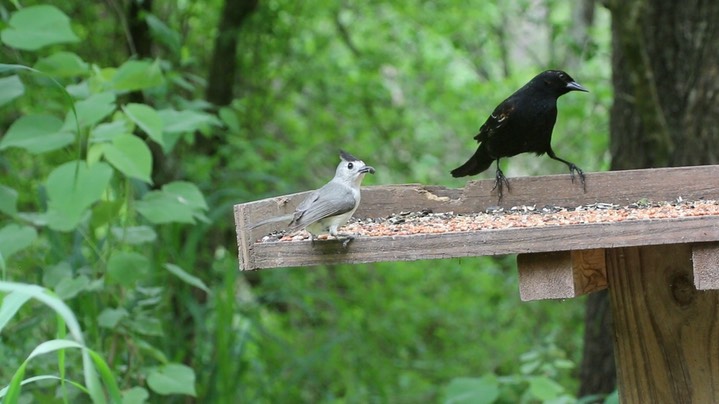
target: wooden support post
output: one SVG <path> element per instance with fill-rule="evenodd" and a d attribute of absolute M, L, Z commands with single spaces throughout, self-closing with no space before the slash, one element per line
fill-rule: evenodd
<path fill-rule="evenodd" d="M 520 297 L 522 301 L 530 301 L 534 300 L 570 298 L 607 288 L 605 269 L 605 254 L 604 249 L 582 250 L 520 254 L 517 257 L 519 276 Z"/>
<path fill-rule="evenodd" d="M 692 278 L 692 247 L 688 244 L 677 244 L 609 249 L 606 254 L 608 283 L 615 329 L 615 356 L 621 403 L 716 403 L 719 396 L 719 291 L 697 291 Z"/>
<path fill-rule="evenodd" d="M 719 290 L 719 242 L 712 242 L 710 243 L 698 243 L 693 245 L 692 253 L 692 257 L 694 273 L 694 283 L 697 289 L 702 290 Z"/>

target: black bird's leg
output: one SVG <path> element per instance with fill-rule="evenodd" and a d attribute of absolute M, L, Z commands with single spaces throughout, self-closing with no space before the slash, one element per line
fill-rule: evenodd
<path fill-rule="evenodd" d="M 506 185 L 507 191 L 510 191 L 510 187 L 508 179 L 504 175 L 500 168 L 499 163 L 500 159 L 497 159 L 496 162 L 495 185 L 492 190 L 498 189 L 499 201 L 501 201 L 503 194 L 503 185 Z"/>
<path fill-rule="evenodd" d="M 563 159 L 556 156 L 553 150 L 549 149 L 547 153 L 548 156 L 553 159 L 562 162 L 568 166 L 569 168 L 572 182 L 574 183 L 575 179 L 575 172 L 578 174 L 584 191 L 586 194 L 586 188 L 585 177 L 583 171 L 573 163 Z"/>

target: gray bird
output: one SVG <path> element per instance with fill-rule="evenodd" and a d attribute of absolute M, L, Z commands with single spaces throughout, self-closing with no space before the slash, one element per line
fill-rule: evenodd
<path fill-rule="evenodd" d="M 305 229 L 310 232 L 312 242 L 319 233 L 328 232 L 338 240 L 340 236 L 345 237 L 344 246 L 354 238 L 350 235 L 338 233 L 338 228 L 346 223 L 352 216 L 359 205 L 361 197 L 360 185 L 366 173 L 375 174 L 375 169 L 348 153 L 340 151 L 341 161 L 336 170 L 334 178 L 320 189 L 314 191 L 298 206 L 293 214 L 286 215 L 265 220 L 255 224 L 251 228 L 256 228 L 266 224 L 289 220 L 288 229 L 294 231 Z"/>

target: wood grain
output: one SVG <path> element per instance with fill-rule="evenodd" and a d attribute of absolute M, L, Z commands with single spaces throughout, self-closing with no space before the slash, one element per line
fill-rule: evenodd
<path fill-rule="evenodd" d="M 541 253 L 519 254 L 517 258 L 519 281 L 520 297 L 522 301 L 528 301 L 548 299 L 560 299 L 571 298 L 603 289 L 607 286 L 605 271 L 605 253 L 603 249 L 592 249 Z"/>
<path fill-rule="evenodd" d="M 719 398 L 719 291 L 697 291 L 692 284 L 691 245 L 689 244 L 619 248 L 607 251 L 607 272 L 615 332 L 615 357 L 617 365 L 621 403 L 715 403 Z"/>
<path fill-rule="evenodd" d="M 517 255 L 517 265 L 518 269 L 520 298 L 523 301 L 530 301 L 548 299 L 558 299 L 575 297 L 574 281 L 572 269 L 571 251 L 552 252 L 521 254 Z"/>
<path fill-rule="evenodd" d="M 577 250 L 663 244 L 703 242 L 719 240 L 719 216 L 696 217 L 611 223 L 484 230 L 472 232 L 357 238 L 344 248 L 341 243 L 334 240 L 312 242 L 308 241 L 253 243 L 248 247 L 249 261 L 241 261 L 244 270 L 266 268 L 306 266 L 345 263 L 362 263 L 388 261 L 409 261 L 425 259 L 443 259 L 457 257 Z"/>
<path fill-rule="evenodd" d="M 565 251 L 576 249 L 607 248 L 623 246 L 719 241 L 718 218 L 713 216 L 694 218 L 588 225 L 497 230 L 485 230 L 469 233 L 450 233 L 438 235 L 421 234 L 409 236 L 363 238 L 353 241 L 347 249 L 332 241 L 327 242 L 253 243 L 262 235 L 283 227 L 287 223 L 276 223 L 250 230 L 251 225 L 267 218 L 291 213 L 308 193 L 304 192 L 235 205 L 235 213 L 241 269 L 248 270 L 277 267 L 385 261 L 399 261 L 532 252 Z M 719 199 L 719 165 L 690 167 L 587 173 L 587 192 L 583 193 L 579 185 L 570 183 L 569 175 L 511 178 L 511 190 L 499 205 L 506 208 L 519 205 L 551 205 L 571 207 L 599 202 L 625 205 L 644 199 L 658 201 L 673 200 L 679 197 L 689 200 L 702 199 Z M 492 190 L 494 180 L 469 181 L 464 189 L 414 184 L 366 187 L 362 188 L 362 201 L 355 217 L 382 217 L 403 211 L 417 211 L 429 209 L 435 212 L 471 213 L 484 211 L 489 207 L 498 206 L 496 194 Z"/>
<path fill-rule="evenodd" d="M 607 288 L 605 249 L 592 249 L 590 250 L 574 250 L 571 252 L 574 286 L 575 292 L 577 296 L 601 290 Z"/>
<path fill-rule="evenodd" d="M 694 281 L 695 287 L 699 290 L 719 290 L 719 242 L 711 243 L 699 243 L 693 245 L 692 256 L 694 275 Z"/>

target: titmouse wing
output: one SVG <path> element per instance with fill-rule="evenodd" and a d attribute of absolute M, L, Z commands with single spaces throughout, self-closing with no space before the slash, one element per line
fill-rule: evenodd
<path fill-rule="evenodd" d="M 356 205 L 356 201 L 351 190 L 347 186 L 334 182 L 330 182 L 312 194 L 299 205 L 295 212 L 294 217 L 289 226 L 294 229 L 305 227 L 325 218 L 346 213 L 354 209 Z"/>

